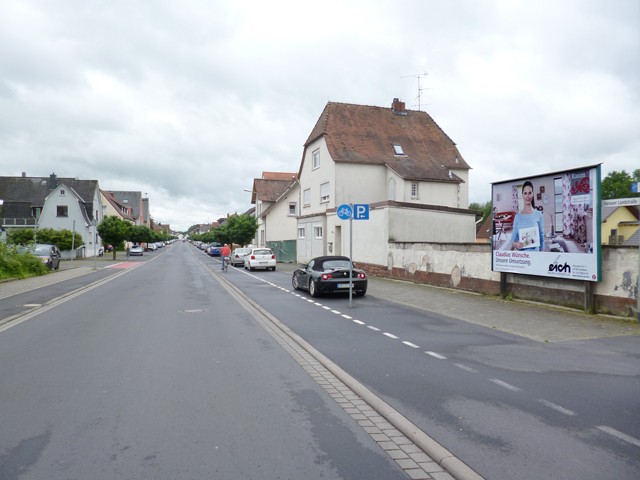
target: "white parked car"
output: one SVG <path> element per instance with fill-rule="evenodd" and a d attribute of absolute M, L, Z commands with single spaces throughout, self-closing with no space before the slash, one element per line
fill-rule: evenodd
<path fill-rule="evenodd" d="M 248 254 L 244 258 L 244 268 L 252 271 L 258 268 L 263 268 L 267 270 L 276 270 L 276 256 L 270 248 L 252 248 Z"/>

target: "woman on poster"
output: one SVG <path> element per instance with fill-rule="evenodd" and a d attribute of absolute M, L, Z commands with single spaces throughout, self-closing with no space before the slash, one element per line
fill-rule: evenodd
<path fill-rule="evenodd" d="M 524 208 L 514 216 L 513 231 L 511 240 L 512 244 L 512 249 L 524 251 L 542 251 L 544 247 L 544 224 L 542 212 L 536 209 L 535 205 L 533 185 L 531 181 L 525 181 L 522 190 L 522 194 L 524 201 Z"/>

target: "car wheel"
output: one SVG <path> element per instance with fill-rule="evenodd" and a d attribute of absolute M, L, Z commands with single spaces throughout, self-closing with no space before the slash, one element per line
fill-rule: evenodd
<path fill-rule="evenodd" d="M 271 268 L 272 271 L 276 271 L 276 267 L 275 266 Z"/>
<path fill-rule="evenodd" d="M 362 291 L 360 291 L 355 293 L 355 296 L 360 297 L 361 297 L 365 296 L 366 292 L 366 290 Z"/>
<path fill-rule="evenodd" d="M 255 271 L 255 268 L 250 265 L 249 268 L 250 271 Z"/>
<path fill-rule="evenodd" d="M 299 286 L 297 277 L 295 274 L 292 278 L 292 286 L 294 289 L 295 290 L 300 290 L 300 286 Z"/>
<path fill-rule="evenodd" d="M 316 286 L 314 281 L 312 280 L 310 280 L 309 285 L 309 292 L 312 297 L 317 297 L 319 296 L 319 292 L 317 292 Z"/>

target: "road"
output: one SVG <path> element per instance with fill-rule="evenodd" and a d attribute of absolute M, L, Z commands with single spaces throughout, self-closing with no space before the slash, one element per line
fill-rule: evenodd
<path fill-rule="evenodd" d="M 351 310 L 345 298 L 311 299 L 307 293 L 292 291 L 289 266 L 273 272 L 219 271 L 219 263 L 187 244 L 177 244 L 163 251 L 95 273 L 93 279 L 106 282 L 0 333 L 0 362 L 21 368 L 1 370 L 0 397 L 4 411 L 0 439 L 0 478 L 452 478 L 399 433 L 368 409 L 306 352 L 248 307 L 246 299 L 363 385 L 369 399 L 383 401 L 481 475 L 493 479 L 535 478 L 636 479 L 640 470 L 640 350 L 637 336 L 545 343 L 394 302 L 375 295 L 355 299 Z M 76 288 L 83 280 L 77 279 L 0 301 L 0 314 L 14 313 L 23 303 L 40 303 Z"/>
<path fill-rule="evenodd" d="M 271 479 L 326 478 L 330 479 L 373 478 L 407 479 L 406 474 L 377 444 L 298 364 L 209 274 L 186 249 L 176 248 L 143 263 L 138 261 L 125 274 L 0 333 L 0 404 L 3 410 L 0 425 L 0 479 L 53 479 Z"/>
<path fill-rule="evenodd" d="M 266 272 L 237 272 L 227 278 L 294 331 L 351 374 L 487 478 L 578 478 L 582 479 L 637 478 L 640 471 L 640 346 L 638 336 L 555 343 L 539 342 L 390 302 L 371 296 L 354 299 L 354 309 L 348 309 L 345 298 L 311 299 L 307 292 L 295 292 L 290 285 L 290 276 Z"/>

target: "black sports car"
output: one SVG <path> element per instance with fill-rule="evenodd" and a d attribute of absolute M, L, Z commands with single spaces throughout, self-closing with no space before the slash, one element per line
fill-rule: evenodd
<path fill-rule="evenodd" d="M 349 292 L 349 276 L 350 258 L 342 256 L 324 256 L 314 258 L 307 264 L 302 266 L 294 271 L 292 277 L 292 285 L 295 290 L 302 289 L 308 290 L 312 297 L 316 297 L 323 293 Z M 367 290 L 367 277 L 365 273 L 362 269 L 352 268 L 352 277 L 353 293 L 357 296 L 364 296 Z"/>

